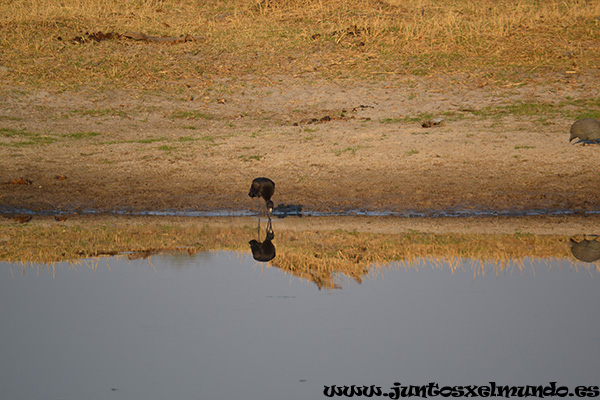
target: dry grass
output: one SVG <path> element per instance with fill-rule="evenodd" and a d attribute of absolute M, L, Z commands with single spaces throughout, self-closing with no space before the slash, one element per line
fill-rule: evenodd
<path fill-rule="evenodd" d="M 502 272 L 511 262 L 521 265 L 524 258 L 572 258 L 566 237 L 550 235 L 508 234 L 496 235 L 408 233 L 404 234 L 383 234 L 340 231 L 282 231 L 276 232 L 275 244 L 277 255 L 269 264 L 295 276 L 314 282 L 318 287 L 331 289 L 339 287 L 336 278 L 341 274 L 360 283 L 373 270 L 388 266 L 390 262 L 398 262 L 405 266 L 412 266 L 424 257 L 454 269 L 464 265 L 464 260 L 469 258 L 475 274 L 485 274 L 485 264 L 494 266 L 496 273 Z M 256 226 L 225 225 L 212 226 L 183 219 L 170 219 L 167 224 L 162 218 L 110 218 L 99 223 L 91 219 L 78 219 L 57 223 L 52 219 L 37 219 L 27 224 L 8 222 L 0 224 L 0 260 L 25 264 L 38 263 L 50 264 L 60 261 L 76 262 L 81 259 L 132 252 L 131 258 L 143 257 L 159 252 L 185 251 L 191 254 L 212 250 L 230 250 L 250 255 L 249 240 L 256 238 Z M 595 263 L 592 268 L 600 272 L 600 264 Z"/>
<path fill-rule="evenodd" d="M 296 76 L 335 78 L 369 78 L 391 75 L 430 75 L 464 72 L 494 79 L 520 79 L 523 74 L 552 71 L 571 71 L 595 69 L 599 63 L 600 2 L 596 0 L 535 1 L 531 0 L 496 1 L 428 0 L 320 0 L 266 0 L 251 2 L 236 0 L 218 2 L 198 1 L 79 0 L 66 2 L 61 0 L 13 0 L 0 3 L 0 43 L 2 54 L 0 77 L 6 83 L 56 86 L 70 88 L 79 86 L 164 88 L 209 87 L 222 78 Z M 136 31 L 159 36 L 194 35 L 195 41 L 176 45 L 152 44 L 123 39 L 77 44 L 72 41 L 73 37 L 96 31 L 115 32 Z"/>

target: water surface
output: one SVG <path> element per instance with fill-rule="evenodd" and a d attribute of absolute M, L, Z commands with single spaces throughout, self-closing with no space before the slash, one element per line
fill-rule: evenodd
<path fill-rule="evenodd" d="M 529 259 L 510 263 L 498 273 L 489 264 L 475 276 L 471 259 L 452 260 L 452 270 L 443 260 L 419 259 L 407 268 L 399 264 L 373 269 L 361 284 L 342 276 L 336 277 L 342 289 L 321 290 L 314 284 L 253 260 L 249 254 L 220 251 L 195 254 L 162 255 L 133 261 L 121 256 L 86 261 L 78 265 L 58 263 L 53 267 L 0 263 L 0 316 L 2 336 L 0 343 L 0 395 L 7 399 L 323 399 L 324 385 L 378 385 L 388 389 L 395 382 L 413 386 L 437 382 L 441 385 L 484 385 L 491 380 L 506 385 L 543 385 L 553 380 L 562 385 L 599 385 L 600 368 L 600 277 L 595 268 L 571 259 Z"/>

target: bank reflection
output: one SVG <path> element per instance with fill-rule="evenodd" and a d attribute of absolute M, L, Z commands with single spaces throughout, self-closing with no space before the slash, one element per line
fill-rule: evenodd
<path fill-rule="evenodd" d="M 0 248 L 0 260 L 24 264 L 23 272 L 64 261 L 75 264 L 118 256 L 132 261 L 140 260 L 158 268 L 159 264 L 166 268 L 185 266 L 189 269 L 222 251 L 238 257 L 263 263 L 284 273 L 315 285 L 320 289 L 340 289 L 345 282 L 356 284 L 386 275 L 389 270 L 431 268 L 452 274 L 467 271 L 476 279 L 513 274 L 528 276 L 530 266 L 571 271 L 586 270 L 595 275 L 600 273 L 600 241 L 597 236 L 536 235 L 519 233 L 509 234 L 435 234 L 415 231 L 395 234 L 360 232 L 343 230 L 320 230 L 281 228 L 275 234 L 271 220 L 259 221 L 257 230 L 255 218 L 234 226 L 187 224 L 181 226 L 145 225 L 127 225 L 117 228 L 87 229 L 87 225 L 57 226 L 51 225 L 43 231 L 35 227 L 21 227 L 3 238 Z M 54 267 L 47 268 L 54 273 Z"/>
<path fill-rule="evenodd" d="M 600 241 L 587 238 L 579 241 L 563 236 L 519 234 L 480 235 L 458 234 L 437 234 L 415 233 L 392 235 L 334 231 L 330 232 L 284 232 L 279 235 L 279 251 L 277 257 L 268 264 L 301 279 L 314 283 L 320 289 L 339 289 L 344 281 L 361 284 L 365 279 L 384 275 L 388 270 L 430 268 L 454 274 L 468 272 L 477 280 L 490 276 L 504 276 L 512 274 L 535 277 L 535 268 L 546 266 L 550 269 L 577 272 L 582 269 L 594 274 L 600 273 Z M 592 264 L 582 266 L 577 260 Z"/>

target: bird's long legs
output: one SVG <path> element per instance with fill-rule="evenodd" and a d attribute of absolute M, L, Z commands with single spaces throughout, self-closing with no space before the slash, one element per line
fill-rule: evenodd
<path fill-rule="evenodd" d="M 271 211 L 268 207 L 266 212 L 267 216 L 267 224 L 266 229 L 267 239 L 270 235 L 271 239 L 273 236 L 273 232 L 271 215 L 272 215 Z M 258 213 L 257 226 L 258 240 L 260 243 L 260 234 L 261 216 L 263 212 L 263 208 L 260 205 L 260 201 L 259 204 Z"/>

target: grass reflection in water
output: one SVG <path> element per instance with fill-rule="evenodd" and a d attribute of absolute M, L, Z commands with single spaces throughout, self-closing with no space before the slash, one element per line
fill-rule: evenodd
<path fill-rule="evenodd" d="M 305 229 L 276 229 L 273 243 L 277 250 L 276 256 L 266 265 L 279 268 L 285 272 L 315 283 L 319 288 L 332 289 L 340 287 L 336 279 L 341 275 L 360 283 L 369 274 L 394 265 L 409 268 L 425 257 L 433 265 L 452 270 L 470 265 L 475 277 L 492 272 L 498 274 L 522 265 L 524 258 L 545 259 L 550 264 L 552 259 L 570 259 L 576 263 L 569 246 L 570 237 L 561 235 L 505 234 L 437 234 L 412 231 L 392 234 L 336 230 L 311 230 L 308 222 Z M 244 255 L 250 254 L 249 240 L 256 240 L 257 232 L 253 219 L 214 219 L 209 222 L 202 219 L 144 217 L 113 217 L 109 218 L 75 218 L 58 223 L 52 219 L 37 218 L 28 224 L 0 223 L 0 261 L 23 263 L 25 267 L 34 263 L 51 264 L 61 261 L 76 262 L 83 259 L 124 254 L 131 259 L 146 258 L 158 253 L 186 252 L 190 255 L 211 250 L 229 250 Z M 597 261 L 586 265 L 591 271 L 600 272 L 600 265 Z"/>

